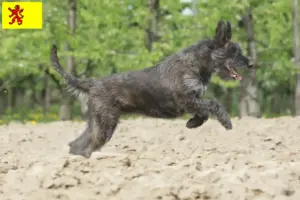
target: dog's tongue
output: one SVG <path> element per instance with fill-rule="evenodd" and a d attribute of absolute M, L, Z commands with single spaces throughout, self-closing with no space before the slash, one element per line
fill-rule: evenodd
<path fill-rule="evenodd" d="M 236 80 L 242 81 L 241 80 L 244 78 L 240 75 L 239 75 L 235 68 L 236 67 L 231 66 L 233 67 L 227 67 L 229 71 L 229 75 Z"/>
<path fill-rule="evenodd" d="M 230 76 L 237 80 L 241 81 L 243 78 L 242 76 L 237 73 L 232 72 L 231 74 L 230 72 Z"/>

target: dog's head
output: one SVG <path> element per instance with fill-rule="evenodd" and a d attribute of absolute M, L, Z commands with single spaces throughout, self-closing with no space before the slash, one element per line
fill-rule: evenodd
<path fill-rule="evenodd" d="M 242 80 L 242 76 L 238 74 L 236 68 L 245 67 L 251 68 L 252 66 L 248 58 L 244 56 L 238 43 L 233 43 L 235 42 L 231 41 L 232 36 L 231 25 L 229 21 L 224 22 L 220 20 L 217 25 L 216 30 L 216 34 L 213 40 L 214 46 L 213 50 L 211 55 L 215 69 L 215 71 L 219 71 L 226 72 L 231 77 L 237 80 Z"/>

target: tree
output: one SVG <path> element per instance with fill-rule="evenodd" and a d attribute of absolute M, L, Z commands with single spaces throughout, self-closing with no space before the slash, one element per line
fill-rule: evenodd
<path fill-rule="evenodd" d="M 146 48 L 151 52 L 153 48 L 153 43 L 157 40 L 158 34 L 158 25 L 159 17 L 160 13 L 159 12 L 160 0 L 148 0 L 149 7 L 151 14 L 148 21 L 149 25 L 147 29 L 146 30 Z"/>
<path fill-rule="evenodd" d="M 64 91 L 63 94 L 62 104 L 60 109 L 59 118 L 61 120 L 71 120 L 72 116 L 72 109 L 73 99 L 70 94 L 69 95 L 67 91 Z M 76 24 L 76 0 L 68 0 L 68 5 L 69 9 L 68 14 L 68 25 L 70 30 L 70 34 L 73 35 L 75 34 Z M 67 58 L 67 71 L 71 74 L 76 76 L 75 60 L 74 56 L 70 55 Z M 67 51 L 72 51 L 72 48 L 69 42 L 68 44 L 67 42 L 66 47 Z"/>
<path fill-rule="evenodd" d="M 257 52 L 255 38 L 254 39 L 253 17 L 251 9 L 252 8 L 248 8 L 247 14 L 244 17 L 244 26 L 246 31 L 247 37 L 247 54 L 253 64 L 253 67 L 249 70 L 247 74 L 242 81 L 241 86 L 241 94 L 239 106 L 239 113 L 240 117 L 249 116 L 259 117 L 260 115 L 260 106 L 258 100 L 258 91 L 256 79 L 257 56 Z"/>
<path fill-rule="evenodd" d="M 295 99 L 295 114 L 299 116 L 300 114 L 300 72 L 299 74 L 300 66 L 300 59 L 299 40 L 299 33 L 298 9 L 298 0 L 293 0 L 293 5 L 294 15 L 293 19 L 294 35 L 294 52 L 295 64 L 298 69 L 295 70 L 297 70 L 296 77 Z"/>

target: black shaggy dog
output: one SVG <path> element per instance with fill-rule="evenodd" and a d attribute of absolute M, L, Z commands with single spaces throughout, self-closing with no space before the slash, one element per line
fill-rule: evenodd
<path fill-rule="evenodd" d="M 208 118 L 210 114 L 215 115 L 220 123 L 227 129 L 232 129 L 232 124 L 229 115 L 221 104 L 214 100 L 202 99 L 200 97 L 205 91 L 211 77 L 212 73 L 220 70 L 225 71 L 234 79 L 241 80 L 242 78 L 237 72 L 235 67 L 242 67 L 246 66 L 250 67 L 249 61 L 242 53 L 238 44 L 231 41 L 232 34 L 230 22 L 225 22 L 220 20 L 217 24 L 216 35 L 210 39 L 202 40 L 178 53 L 170 56 L 160 63 L 154 66 L 139 70 L 116 74 L 97 80 L 91 79 L 81 80 L 66 73 L 60 64 L 57 55 L 57 47 L 53 45 L 51 59 L 56 71 L 61 74 L 74 94 L 80 94 L 85 95 L 87 101 L 89 116 L 86 130 L 77 138 L 73 141 L 69 143 L 71 154 L 83 156 L 89 158 L 94 151 L 101 148 L 104 144 L 110 140 L 119 121 L 119 118 L 122 113 L 137 113 L 152 117 L 161 118 L 176 118 L 188 112 L 194 116 L 185 124 L 189 128 L 195 128 L 201 126 Z"/>

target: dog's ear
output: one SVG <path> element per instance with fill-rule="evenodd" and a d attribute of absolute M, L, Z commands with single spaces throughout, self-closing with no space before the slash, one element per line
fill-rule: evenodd
<path fill-rule="evenodd" d="M 232 36 L 232 34 L 231 25 L 229 21 L 226 22 L 227 34 L 226 33 L 227 37 L 227 40 L 231 40 Z"/>
<path fill-rule="evenodd" d="M 219 20 L 217 24 L 216 31 L 216 36 L 214 37 L 218 38 L 222 38 L 225 33 L 226 32 L 224 32 L 226 28 L 223 20 Z"/>
<path fill-rule="evenodd" d="M 216 40 L 218 45 L 223 46 L 231 39 L 231 34 L 232 36 L 231 30 L 231 26 L 229 22 L 227 20 L 226 25 L 223 20 L 219 20 L 217 24 L 216 30 L 216 34 L 215 39 Z"/>

